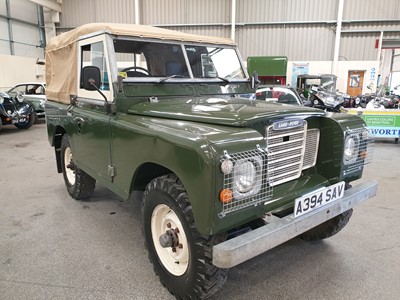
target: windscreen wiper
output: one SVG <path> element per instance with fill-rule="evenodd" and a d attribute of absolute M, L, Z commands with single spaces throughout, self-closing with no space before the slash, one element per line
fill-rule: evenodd
<path fill-rule="evenodd" d="M 170 80 L 168 79 L 177 78 L 183 78 L 183 76 L 181 75 L 176 74 L 163 78 L 158 81 L 158 83 L 165 83 L 163 82 Z"/>
<path fill-rule="evenodd" d="M 232 82 L 228 79 L 223 77 L 218 76 L 214 76 L 212 77 L 208 77 L 211 78 L 216 78 L 221 80 L 227 84 L 229 84 Z"/>

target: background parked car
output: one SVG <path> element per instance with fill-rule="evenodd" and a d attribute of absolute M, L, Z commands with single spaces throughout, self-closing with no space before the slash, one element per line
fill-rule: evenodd
<path fill-rule="evenodd" d="M 257 87 L 256 96 L 256 100 L 263 100 L 268 102 L 295 105 L 304 105 L 299 95 L 294 88 L 289 86 L 277 85 L 265 85 Z"/>
<path fill-rule="evenodd" d="M 32 105 L 26 101 L 25 101 L 24 97 L 20 92 L 14 93 L 14 97 L 6 93 L 0 92 L 0 131 L 3 125 L 14 125 L 20 129 L 27 129 L 31 127 L 34 123 L 36 118 L 36 114 Z"/>
<path fill-rule="evenodd" d="M 24 100 L 31 104 L 34 108 L 36 114 L 35 119 L 36 117 L 35 123 L 40 118 L 45 118 L 45 104 L 46 100 L 45 91 L 45 83 L 35 82 L 37 83 L 24 83 L 18 84 L 12 88 L 6 93 L 15 98 L 18 92 L 24 96 Z"/>

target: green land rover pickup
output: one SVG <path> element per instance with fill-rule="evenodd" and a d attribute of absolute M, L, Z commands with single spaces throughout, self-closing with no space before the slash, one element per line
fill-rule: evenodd
<path fill-rule="evenodd" d="M 351 182 L 361 178 L 364 166 L 371 158 L 370 140 L 363 120 L 357 116 L 327 113 L 320 110 L 247 99 L 240 96 L 254 92 L 258 76 L 248 76 L 234 42 L 228 39 L 195 35 L 141 25 L 113 24 L 87 24 L 53 38 L 46 49 L 46 112 L 48 139 L 55 152 L 58 173 L 62 173 L 68 193 L 77 200 L 90 196 L 98 181 L 123 199 L 128 199 L 134 190 L 143 190 L 142 217 L 144 241 L 156 273 L 167 289 L 179 299 L 207 298 L 218 290 L 226 279 L 229 268 L 246 261 L 296 236 L 306 240 L 320 240 L 334 235 L 348 223 L 354 206 L 374 196 L 377 190 L 376 181 L 365 181 L 352 187 Z"/>

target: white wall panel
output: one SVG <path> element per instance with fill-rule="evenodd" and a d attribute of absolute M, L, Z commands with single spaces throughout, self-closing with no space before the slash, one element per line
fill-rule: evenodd
<path fill-rule="evenodd" d="M 267 1 L 263 0 L 237 0 L 237 5 L 238 17 L 237 22 L 267 22 L 290 21 L 319 21 L 332 20 L 336 19 L 337 10 L 336 5 L 336 1 L 332 0 L 271 0 Z"/>
<path fill-rule="evenodd" d="M 72 28 L 88 23 L 91 23 L 96 21 L 95 15 L 95 11 L 93 3 L 93 0 L 87 0 L 83 1 L 75 0 L 66 0 L 68 1 L 63 1 L 62 6 L 62 12 L 60 18 L 61 23 L 60 25 L 61 27 Z"/>
<path fill-rule="evenodd" d="M 230 28 L 226 26 L 220 27 L 222 26 L 216 26 L 198 27 L 186 26 L 188 27 L 182 26 L 178 26 L 176 27 L 168 27 L 167 29 L 180 31 L 192 34 L 195 34 L 209 36 L 217 36 L 226 38 L 230 38 Z"/>
<path fill-rule="evenodd" d="M 0 39 L 3 39 L 8 40 L 9 38 L 8 27 L 8 23 L 6 19 L 1 19 L 0 17 Z"/>
<path fill-rule="evenodd" d="M 5 0 L 0 0 L 0 14 L 5 15 L 7 15 L 6 6 Z"/>
<path fill-rule="evenodd" d="M 243 57 L 252 56 L 274 56 L 279 55 L 287 56 L 289 60 L 333 60 L 333 47 L 334 33 L 330 27 L 320 27 L 304 25 L 282 27 L 277 25 L 272 26 L 257 26 L 245 27 L 239 30 L 239 37 L 237 41 L 242 52 Z"/>
<path fill-rule="evenodd" d="M 344 3 L 344 7 L 343 20 L 361 20 L 384 19 L 400 19 L 400 0 L 381 0 L 377 1 L 355 0 L 345 0 Z"/>
<path fill-rule="evenodd" d="M 0 56 L 1 54 L 8 55 L 10 54 L 10 49 L 9 42 L 0 40 Z"/>
<path fill-rule="evenodd" d="M 134 12 L 134 1 L 124 0 L 115 0 L 111 1 L 103 0 L 99 0 L 94 2 L 95 16 L 96 22 L 108 22 L 131 23 L 135 23 L 134 17 L 135 13 Z"/>
<path fill-rule="evenodd" d="M 27 57 L 44 58 L 43 50 L 42 48 L 38 48 L 23 44 L 16 44 L 18 43 L 14 44 L 14 51 L 15 51 L 14 55 L 16 56 Z"/>
<path fill-rule="evenodd" d="M 144 24 L 152 25 L 157 24 L 194 24 L 201 23 L 205 24 L 210 23 L 221 23 L 230 22 L 231 0 L 147 0 L 142 2 L 141 0 L 143 16 L 142 20 Z"/>
<path fill-rule="evenodd" d="M 16 22 L 12 22 L 13 35 L 13 39 L 15 42 L 19 42 L 28 44 L 32 45 L 32 47 L 38 46 L 40 41 L 39 30 L 37 27 L 32 26 L 21 23 Z"/>
<path fill-rule="evenodd" d="M 135 23 L 134 0 L 87 0 L 83 1 L 79 0 L 68 0 L 64 2 L 63 0 L 61 18 L 61 28 L 73 28 L 87 23 L 100 22 L 131 23 Z"/>
<path fill-rule="evenodd" d="M 9 1 L 10 5 L 10 15 L 14 18 L 20 19 L 26 21 L 36 24 L 37 24 L 37 4 L 27 0 L 11 0 Z"/>
<path fill-rule="evenodd" d="M 339 60 L 347 60 L 351 61 L 358 60 L 377 60 L 378 49 L 375 48 L 376 39 L 379 39 L 380 33 L 358 33 L 356 34 L 343 34 L 341 39 L 340 52 Z"/>
<path fill-rule="evenodd" d="M 244 58 L 257 55 L 286 55 L 291 60 L 328 61 L 333 59 L 338 0 L 236 0 L 237 6 L 236 13 L 236 40 Z M 231 5 L 231 0 L 140 0 L 141 24 L 157 25 L 186 32 L 226 37 L 230 37 Z M 398 33 L 390 33 L 395 37 L 400 38 L 400 0 L 344 0 L 343 30 L 350 31 L 342 34 L 339 59 L 364 60 L 376 60 L 375 39 L 380 35 L 376 32 L 362 33 L 353 31 L 367 31 L 394 30 Z M 121 22 L 134 23 L 134 0 L 63 0 L 61 20 L 59 32 L 90 22 Z M 371 20 L 393 20 L 377 22 Z M 362 22 L 358 20 L 367 20 Z"/>

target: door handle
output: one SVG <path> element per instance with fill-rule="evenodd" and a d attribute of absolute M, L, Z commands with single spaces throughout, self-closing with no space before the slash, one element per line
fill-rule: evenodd
<path fill-rule="evenodd" d="M 76 117 L 75 120 L 77 126 L 77 130 L 78 134 L 81 134 L 83 130 L 83 124 L 85 123 L 84 119 L 80 117 Z"/>

